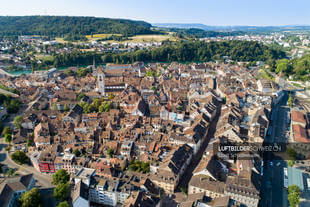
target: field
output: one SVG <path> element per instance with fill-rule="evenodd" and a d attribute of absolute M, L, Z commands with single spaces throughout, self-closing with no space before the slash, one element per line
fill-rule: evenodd
<path fill-rule="evenodd" d="M 121 36 L 121 34 L 95 34 L 91 35 L 86 35 L 86 38 L 89 40 L 95 40 L 108 37 L 113 36 L 111 35 Z"/>
<path fill-rule="evenodd" d="M 49 55 L 43 55 L 39 54 L 41 55 L 35 55 L 36 57 L 36 59 L 47 61 L 53 61 L 54 60 L 53 56 Z"/>
<path fill-rule="evenodd" d="M 178 39 L 172 35 L 172 33 L 164 35 L 138 35 L 131 37 L 129 37 L 130 40 L 121 41 L 121 43 L 130 42 L 154 42 L 152 41 L 160 42 L 166 40 L 176 41 Z M 87 37 L 89 41 L 96 40 L 103 38 L 109 37 L 113 35 L 121 36 L 121 34 L 94 34 L 91 38 L 91 35 L 86 35 L 86 39 Z M 119 41 L 112 40 L 106 41 L 108 42 L 117 42 Z"/>
<path fill-rule="evenodd" d="M 129 36 L 129 40 L 120 41 L 112 40 L 105 41 L 110 43 L 115 42 L 123 43 L 130 42 L 161 42 L 165 40 L 168 40 L 175 41 L 179 39 L 172 34 L 174 33 L 168 33 L 170 34 L 166 34 L 148 35 L 138 35 L 130 37 Z M 121 34 L 96 34 L 92 35 L 88 35 L 84 36 L 88 39 L 88 41 L 98 40 L 100 39 L 109 37 L 113 35 L 117 36 L 121 36 Z M 59 38 L 55 38 L 58 42 L 62 43 L 66 43 L 67 41 L 64 40 L 64 38 L 57 37 Z M 73 42 L 73 44 L 77 44 L 77 42 Z"/>
<path fill-rule="evenodd" d="M 137 35 L 130 38 L 133 39 L 126 42 L 153 42 L 151 41 L 160 42 L 165 40 L 169 40 L 168 39 L 172 41 L 175 41 L 177 38 L 170 34 L 166 34 L 168 35 Z"/>
<path fill-rule="evenodd" d="M 55 38 L 55 40 L 61 43 L 65 43 L 68 42 L 64 40 L 64 38 L 57 37 L 59 38 Z"/>

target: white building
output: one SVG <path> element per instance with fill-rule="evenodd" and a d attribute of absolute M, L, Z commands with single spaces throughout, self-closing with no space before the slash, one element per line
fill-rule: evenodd
<path fill-rule="evenodd" d="M 119 203 L 122 204 L 127 198 L 130 195 L 131 185 L 124 182 L 120 180 L 118 180 L 114 178 L 115 179 L 101 179 L 93 186 L 91 186 L 90 191 L 89 197 L 90 201 L 100 204 L 111 206 L 115 206 Z"/>
<path fill-rule="evenodd" d="M 105 75 L 102 68 L 99 68 L 97 72 L 97 76 L 98 92 L 100 92 L 104 97 L 105 93 L 105 85 L 104 81 Z"/>

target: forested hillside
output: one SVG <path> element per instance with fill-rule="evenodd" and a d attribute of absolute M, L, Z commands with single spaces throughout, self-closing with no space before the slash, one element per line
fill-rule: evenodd
<path fill-rule="evenodd" d="M 182 42 L 166 42 L 162 47 L 143 50 L 137 50 L 132 52 L 106 53 L 96 53 L 76 51 L 69 54 L 63 53 L 53 56 L 53 60 L 45 61 L 38 65 L 35 61 L 34 68 L 40 68 L 52 65 L 56 67 L 64 66 L 83 65 L 92 64 L 94 58 L 96 59 L 96 63 L 132 63 L 136 61 L 155 62 L 165 62 L 178 61 L 182 62 L 203 61 L 213 61 L 222 59 L 223 56 L 230 56 L 231 59 L 237 61 L 256 61 L 261 60 L 265 61 L 270 60 L 274 61 L 277 59 L 285 57 L 285 52 L 276 49 L 272 49 L 260 43 L 245 41 L 228 41 L 218 42 L 186 41 Z"/>
<path fill-rule="evenodd" d="M 294 79 L 299 80 L 309 80 L 310 78 L 309 73 L 310 75 L 310 55 L 306 55 L 300 58 L 296 58 L 289 60 L 290 59 L 285 59 L 277 60 L 275 66 L 276 67 L 272 67 L 271 70 L 277 73 L 278 73 L 282 72 L 286 77 L 293 76 Z"/>
<path fill-rule="evenodd" d="M 23 35 L 42 35 L 56 37 L 54 36 L 79 35 L 87 35 L 103 33 L 113 33 L 122 34 L 125 36 L 129 36 L 139 34 L 149 34 L 154 32 L 150 30 L 151 24 L 141 21 L 136 21 L 120 19 L 99 18 L 93 17 L 80 17 L 58 16 L 0 16 L 0 36 Z"/>
<path fill-rule="evenodd" d="M 247 33 L 240 31 L 231 31 L 227 32 L 223 31 L 207 31 L 202 29 L 194 28 L 187 29 L 173 28 L 162 28 L 162 30 L 170 32 L 174 32 L 177 36 L 182 37 L 187 37 L 192 38 L 190 37 L 198 38 L 213 37 L 222 36 L 220 37 L 228 36 L 232 36 L 243 35 Z"/>

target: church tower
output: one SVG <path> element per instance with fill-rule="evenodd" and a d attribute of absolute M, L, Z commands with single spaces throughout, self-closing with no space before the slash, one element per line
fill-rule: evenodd
<path fill-rule="evenodd" d="M 97 80 L 98 92 L 100 92 L 103 97 L 105 94 L 105 85 L 104 81 L 105 75 L 103 71 L 103 68 L 99 67 L 101 68 L 98 68 L 97 73 Z"/>

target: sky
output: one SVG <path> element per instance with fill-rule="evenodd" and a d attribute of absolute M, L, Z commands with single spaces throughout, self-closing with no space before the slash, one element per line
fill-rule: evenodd
<path fill-rule="evenodd" d="M 31 15 L 57 15 L 80 16 L 90 16 L 114 18 L 121 18 L 146 21 L 150 23 L 201 23 L 207 25 L 225 26 L 230 25 L 266 26 L 293 25 L 310 25 L 310 0 L 47 0 L 0 0 L 0 15 L 4 16 L 8 15 L 12 16 Z"/>

